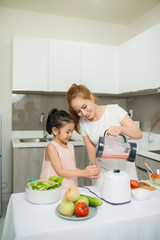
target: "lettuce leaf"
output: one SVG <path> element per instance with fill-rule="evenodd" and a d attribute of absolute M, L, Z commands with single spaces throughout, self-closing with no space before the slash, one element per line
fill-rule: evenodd
<path fill-rule="evenodd" d="M 64 177 L 52 176 L 47 180 L 50 180 L 58 183 L 58 187 L 61 185 L 63 178 Z"/>
<path fill-rule="evenodd" d="M 27 186 L 29 189 L 42 191 L 45 190 L 49 190 L 57 188 L 61 185 L 63 178 L 61 177 L 53 176 L 51 177 L 47 180 L 53 181 L 53 183 L 49 183 L 42 180 L 43 181 L 36 181 L 28 183 Z"/>

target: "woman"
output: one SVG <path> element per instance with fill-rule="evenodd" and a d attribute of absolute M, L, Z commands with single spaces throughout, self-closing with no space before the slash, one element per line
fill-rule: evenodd
<path fill-rule="evenodd" d="M 96 159 L 96 144 L 98 143 L 99 137 L 104 135 L 105 130 L 108 130 L 106 134 L 113 136 L 117 136 L 121 133 L 133 139 L 138 139 L 142 138 L 142 133 L 140 129 L 129 116 L 126 111 L 116 104 L 106 105 L 108 106 L 95 104 L 95 99 L 93 95 L 88 88 L 83 85 L 79 85 L 73 84 L 68 91 L 66 95 L 66 99 L 69 107 L 69 111 L 75 121 L 75 130 L 82 135 L 88 154 L 89 160 L 94 164 L 98 162 L 98 164 L 101 170 L 101 174 L 109 170 L 112 170 L 116 168 L 127 172 L 131 179 L 138 179 L 136 171 L 135 163 L 130 162 L 122 159 L 100 159 Z M 102 177 L 101 180 L 102 183 Z"/>

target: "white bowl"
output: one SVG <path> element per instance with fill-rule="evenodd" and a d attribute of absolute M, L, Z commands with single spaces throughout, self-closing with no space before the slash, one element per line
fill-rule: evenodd
<path fill-rule="evenodd" d="M 25 191 L 26 199 L 30 202 L 36 204 L 49 204 L 59 201 L 61 197 L 62 188 L 61 186 L 59 187 L 54 189 L 48 190 L 44 190 L 42 191 L 29 189 L 28 187 L 25 187 Z"/>
<path fill-rule="evenodd" d="M 132 195 L 133 198 L 137 200 L 142 201 L 149 199 L 151 196 L 151 191 L 150 191 L 146 189 L 139 189 L 141 188 L 137 189 L 131 191 Z"/>

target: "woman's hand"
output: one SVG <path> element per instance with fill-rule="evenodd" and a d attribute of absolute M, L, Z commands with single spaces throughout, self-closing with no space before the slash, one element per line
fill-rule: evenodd
<path fill-rule="evenodd" d="M 136 124 L 129 116 L 127 113 L 120 123 L 122 125 L 120 126 L 112 126 L 108 128 L 107 135 L 116 136 L 117 136 L 121 133 L 131 138 L 136 139 L 141 139 L 143 135 L 140 129 Z"/>
<path fill-rule="evenodd" d="M 83 170 L 84 172 L 84 176 L 90 178 L 91 179 L 95 179 L 99 178 L 100 172 L 100 170 L 98 166 L 94 165 L 90 165 L 88 166 Z"/>
<path fill-rule="evenodd" d="M 120 126 L 113 126 L 109 127 L 109 129 L 107 131 L 107 135 L 110 136 L 110 135 L 113 136 L 117 136 L 121 133 Z"/>

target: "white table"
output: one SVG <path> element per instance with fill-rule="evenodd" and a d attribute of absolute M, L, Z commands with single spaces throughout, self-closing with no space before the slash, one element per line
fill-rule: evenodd
<path fill-rule="evenodd" d="M 133 199 L 130 203 L 119 205 L 112 205 L 105 202 L 99 207 L 96 215 L 88 220 L 80 221 L 71 221 L 58 217 L 55 212 L 55 208 L 62 201 L 59 201 L 53 204 L 45 205 L 35 205 L 26 201 L 25 197 L 25 193 L 17 193 L 11 195 L 7 210 L 2 236 L 2 240 L 64 240 L 76 240 L 122 240 L 144 240 L 160 239 L 160 191 L 153 191 L 151 199 L 144 201 L 137 201 Z M 81 194 L 92 195 L 88 190 L 80 188 L 79 189 Z M 94 190 L 94 187 L 89 187 L 93 190 Z"/>

